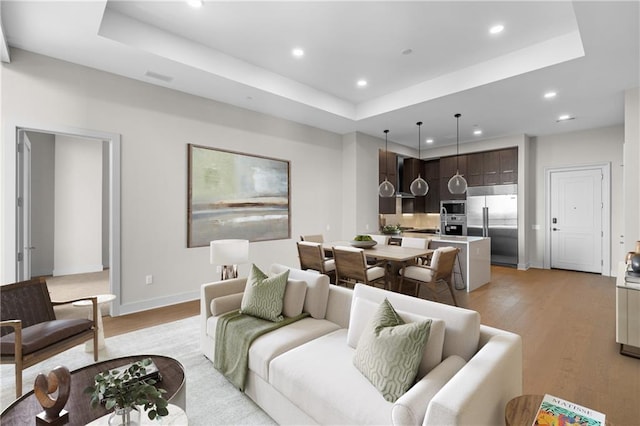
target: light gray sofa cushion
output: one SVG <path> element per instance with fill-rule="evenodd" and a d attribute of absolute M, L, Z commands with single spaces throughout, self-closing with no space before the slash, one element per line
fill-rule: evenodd
<path fill-rule="evenodd" d="M 283 308 L 282 312 L 285 317 L 294 317 L 300 315 L 303 310 L 305 297 L 307 289 L 305 281 L 289 279 L 286 285 L 283 302 Z"/>
<path fill-rule="evenodd" d="M 329 295 L 329 277 L 325 275 L 301 270 L 278 264 L 272 264 L 270 271 L 271 275 L 281 273 L 286 270 L 289 270 L 289 279 L 305 281 L 307 285 L 306 295 L 304 303 L 303 312 L 309 313 L 313 318 L 320 319 L 324 319 L 326 315 L 328 295 Z"/>

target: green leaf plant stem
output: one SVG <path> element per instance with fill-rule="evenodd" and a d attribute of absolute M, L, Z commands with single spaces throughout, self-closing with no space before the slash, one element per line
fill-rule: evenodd
<path fill-rule="evenodd" d="M 146 374 L 146 367 L 151 364 L 151 360 L 147 358 L 132 364 L 126 369 L 117 369 L 97 374 L 94 379 L 94 386 L 90 386 L 85 389 L 85 393 L 91 394 L 91 407 L 95 408 L 104 400 L 106 409 L 110 410 L 115 407 L 122 408 L 138 406 L 142 406 L 151 420 L 168 415 L 168 401 L 162 396 L 167 390 L 155 388 L 156 381 L 151 378 L 142 379 Z"/>

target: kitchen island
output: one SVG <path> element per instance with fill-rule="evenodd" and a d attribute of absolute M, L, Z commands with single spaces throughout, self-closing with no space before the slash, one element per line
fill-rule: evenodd
<path fill-rule="evenodd" d="M 402 232 L 402 237 L 421 238 L 430 239 L 429 248 L 435 249 L 440 247 L 451 246 L 460 249 L 459 257 L 461 273 L 467 292 L 472 291 L 488 283 L 491 279 L 491 242 L 490 238 L 484 237 L 460 236 L 436 235 L 412 232 Z M 460 278 L 456 277 L 456 283 L 458 283 Z"/>

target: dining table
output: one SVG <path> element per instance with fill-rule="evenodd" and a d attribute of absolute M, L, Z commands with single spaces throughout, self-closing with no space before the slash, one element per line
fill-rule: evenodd
<path fill-rule="evenodd" d="M 404 247 L 396 245 L 384 245 L 378 244 L 369 248 L 361 248 L 367 258 L 373 258 L 387 261 L 390 266 L 391 277 L 390 278 L 391 291 L 398 291 L 399 283 L 399 272 L 401 268 L 409 262 L 413 262 L 417 259 L 422 258 L 429 258 L 435 250 L 427 248 L 423 248 Z M 333 247 L 339 246 L 354 247 L 347 241 L 335 241 L 333 242 L 324 242 L 322 246 L 325 252 L 332 252 Z"/>

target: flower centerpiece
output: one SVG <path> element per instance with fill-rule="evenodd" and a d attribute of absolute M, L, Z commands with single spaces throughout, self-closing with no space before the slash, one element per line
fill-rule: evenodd
<path fill-rule="evenodd" d="M 140 406 L 147 412 L 149 419 L 153 420 L 160 417 L 168 415 L 168 403 L 162 395 L 167 391 L 155 387 L 156 380 L 147 374 L 147 369 L 152 363 L 151 359 L 147 358 L 119 368 L 97 374 L 94 379 L 94 386 L 86 387 L 85 392 L 91 394 L 91 407 L 95 408 L 103 401 L 107 410 L 116 409 L 109 420 L 109 424 L 128 425 L 139 423 L 140 414 L 136 406 Z M 138 422 L 131 419 L 137 417 Z"/>

